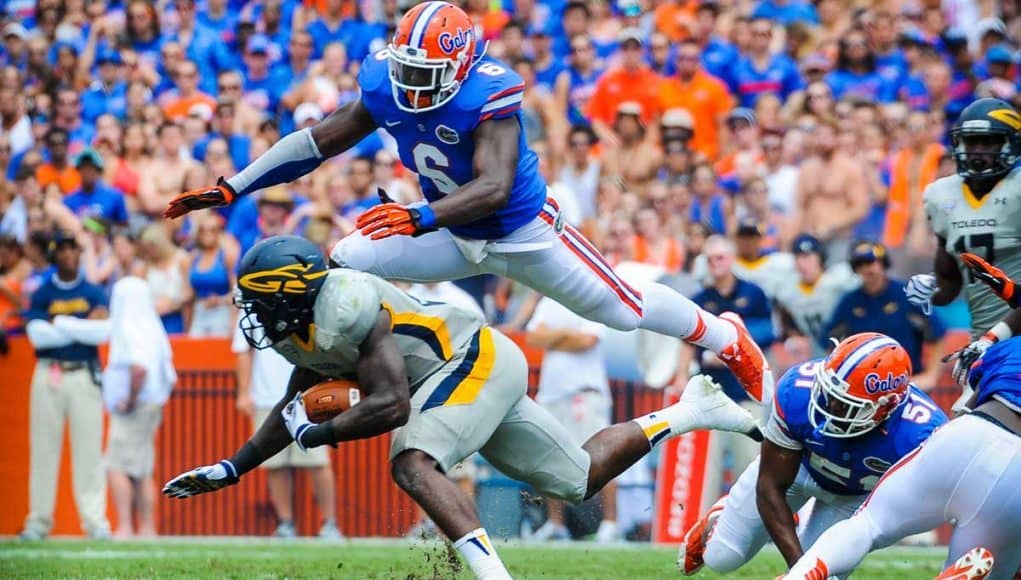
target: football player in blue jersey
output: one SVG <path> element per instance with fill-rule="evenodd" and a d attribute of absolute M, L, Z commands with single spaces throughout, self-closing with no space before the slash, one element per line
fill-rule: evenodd
<path fill-rule="evenodd" d="M 796 563 L 804 551 L 835 523 L 851 516 L 890 468 L 928 438 L 947 418 L 928 396 L 909 383 L 912 372 L 909 354 L 894 339 L 880 333 L 859 333 L 844 340 L 825 358 L 812 360 L 791 369 L 779 380 L 760 457 L 743 472 L 726 496 L 722 498 L 687 532 L 678 557 L 678 567 L 689 576 L 705 565 L 718 572 L 732 572 L 750 560 L 771 538 L 789 565 Z M 799 536 L 795 513 L 811 498 L 815 498 L 815 505 Z"/>
<path fill-rule="evenodd" d="M 382 203 L 358 217 L 358 231 L 339 242 L 330 255 L 334 263 L 392 279 L 426 282 L 458 279 L 484 273 L 502 274 L 552 297 L 579 314 L 617 329 L 643 328 L 685 340 L 715 352 L 728 365 L 753 400 L 768 404 L 774 381 L 765 358 L 736 316 L 712 316 L 683 296 L 659 284 L 648 284 L 639 291 L 620 278 L 588 240 L 564 221 L 538 169 L 538 157 L 527 146 L 521 119 L 523 80 L 504 63 L 485 55 L 485 47 L 476 40 L 472 22 L 460 8 L 442 1 L 420 3 L 402 17 L 389 47 L 365 58 L 359 71 L 360 98 L 342 107 L 314 127 L 288 135 L 234 177 L 176 196 L 164 213 L 170 219 L 194 210 L 229 205 L 235 198 L 272 185 L 292 181 L 316 169 L 324 159 L 342 153 L 378 128 L 385 128 L 397 142 L 402 163 L 418 174 L 427 203 L 404 205 L 392 202 L 381 190 Z"/>
<path fill-rule="evenodd" d="M 974 410 L 951 421 L 920 447 L 892 466 L 854 516 L 827 530 L 791 569 L 786 578 L 809 580 L 847 574 L 857 566 L 870 551 L 889 545 L 907 536 L 932 529 L 945 522 L 953 525 L 945 572 L 938 577 L 959 580 L 982 578 L 1011 580 L 1021 565 L 1021 448 L 1021 336 L 992 344 L 972 369 L 969 378 L 976 391 L 972 404 Z"/>

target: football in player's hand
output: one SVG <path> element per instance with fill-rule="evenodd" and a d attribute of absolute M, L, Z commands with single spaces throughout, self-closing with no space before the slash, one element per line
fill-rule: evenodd
<path fill-rule="evenodd" d="M 361 393 L 356 383 L 348 380 L 330 380 L 315 385 L 303 392 L 302 399 L 309 422 L 316 423 L 321 423 L 329 420 L 352 407 L 360 401 Z"/>

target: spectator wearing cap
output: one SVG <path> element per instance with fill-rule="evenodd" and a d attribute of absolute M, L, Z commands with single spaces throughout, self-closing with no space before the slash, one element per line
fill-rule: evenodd
<path fill-rule="evenodd" d="M 343 12 L 347 3 L 340 0 L 328 0 L 320 16 L 307 25 L 306 30 L 312 36 L 315 48 L 313 57 L 317 59 L 321 57 L 326 46 L 337 41 L 346 47 L 352 60 L 359 63 L 369 54 L 372 43 L 383 38 L 386 32 L 385 24 L 366 22 L 361 13 L 361 4 L 356 2 L 352 4 L 355 14 L 347 17 Z"/>
<path fill-rule="evenodd" d="M 715 161 L 719 155 L 720 141 L 720 129 L 728 112 L 733 108 L 735 100 L 724 82 L 703 69 L 700 63 L 701 56 L 698 44 L 692 39 L 681 43 L 677 48 L 675 59 L 675 75 L 667 78 L 662 82 L 659 105 L 662 110 L 675 109 L 684 109 L 694 118 L 693 137 L 690 146 L 711 161 Z"/>
<path fill-rule="evenodd" d="M 1003 20 L 997 17 L 987 17 L 978 21 L 975 26 L 973 40 L 977 42 L 976 54 L 984 54 L 993 46 L 1009 41 L 1007 27 Z"/>
<path fill-rule="evenodd" d="M 734 240 L 736 258 L 733 266 L 734 274 L 743 279 L 754 283 L 762 289 L 771 301 L 783 286 L 789 284 L 794 274 L 793 260 L 789 253 L 775 251 L 776 244 L 770 241 L 776 239 L 776 228 L 756 216 L 748 215 L 738 220 Z M 747 193 L 743 195 L 756 195 Z M 757 184 L 762 185 L 760 180 Z"/>
<path fill-rule="evenodd" d="M 824 77 L 836 100 L 845 96 L 858 97 L 876 103 L 886 103 L 895 99 L 897 90 L 896 81 L 888 81 L 878 72 L 875 61 L 875 57 L 868 43 L 867 35 L 863 29 L 853 28 L 840 39 L 838 45 L 838 55 L 835 69 Z"/>
<path fill-rule="evenodd" d="M 1010 82 L 1010 68 L 1014 60 L 1012 51 L 1009 46 L 1002 44 L 997 44 L 990 47 L 984 54 L 984 58 L 982 62 L 976 63 L 976 72 L 978 77 L 983 80 L 998 79 Z"/>
<path fill-rule="evenodd" d="M 127 84 L 123 79 L 121 72 L 121 59 L 119 53 L 113 49 L 105 48 L 98 52 L 95 58 L 95 63 L 98 69 L 98 76 L 82 94 L 82 115 L 86 122 L 93 123 L 103 114 L 111 114 L 120 119 L 124 118 L 127 106 L 126 98 L 127 90 Z"/>
<path fill-rule="evenodd" d="M 35 143 L 30 119 L 27 113 L 28 109 L 24 92 L 15 87 L 0 84 L 0 134 L 4 134 L 7 138 L 7 144 L 10 149 L 9 154 L 13 156 L 18 156 L 31 149 Z M 2 166 L 0 170 L 6 171 L 8 167 Z"/>
<path fill-rule="evenodd" d="M 770 20 L 763 18 L 753 18 L 750 24 L 749 31 L 750 37 L 747 52 L 741 54 L 734 65 L 728 81 L 741 106 L 753 108 L 759 95 L 765 93 L 774 93 L 784 102 L 793 93 L 804 87 L 795 61 L 783 54 L 772 54 L 771 49 L 773 34 L 773 25 Z"/>
<path fill-rule="evenodd" d="M 752 12 L 752 19 L 765 18 L 786 26 L 799 21 L 809 25 L 815 25 L 819 23 L 819 19 L 813 4 L 804 0 L 760 0 Z"/>
<path fill-rule="evenodd" d="M 218 99 L 211 124 L 211 130 L 194 145 L 192 153 L 195 159 L 204 159 L 207 147 L 212 139 L 223 139 L 227 144 L 228 150 L 234 167 L 238 169 L 246 167 L 250 160 L 251 137 L 236 130 L 237 125 L 236 108 L 232 100 L 226 99 Z"/>
<path fill-rule="evenodd" d="M 859 281 L 845 261 L 829 269 L 825 269 L 826 260 L 825 249 L 819 240 L 808 234 L 800 234 L 793 240 L 791 248 L 797 273 L 797 283 L 788 282 L 780 287 L 775 299 L 785 349 L 796 361 L 822 355 L 826 352 L 821 345 L 823 325 L 830 319 L 838 302 L 845 292 L 858 286 Z"/>
<path fill-rule="evenodd" d="M 199 69 L 195 62 L 190 60 L 185 60 L 179 64 L 173 72 L 173 78 L 176 88 L 169 91 L 160 97 L 164 104 L 163 111 L 167 119 L 171 121 L 177 121 L 183 119 L 197 106 L 204 106 L 212 110 L 216 107 L 216 100 L 208 94 L 199 90 Z"/>
<path fill-rule="evenodd" d="M 30 418 L 30 472 L 28 480 L 29 510 L 21 535 L 24 540 L 41 540 L 51 532 L 63 436 L 55 436 L 63 432 L 65 422 L 69 423 L 75 503 L 82 527 L 89 536 L 95 539 L 109 538 L 109 524 L 106 518 L 106 486 L 102 456 L 103 422 L 102 399 L 99 381 L 99 359 L 97 345 L 107 339 L 101 328 L 92 323 L 108 318 L 108 301 L 101 288 L 88 282 L 80 272 L 81 249 L 73 236 L 58 232 L 52 241 L 48 253 L 55 267 L 31 296 L 26 333 L 35 350 L 37 360 L 31 387 Z"/>
<path fill-rule="evenodd" d="M 255 34 L 248 39 L 243 56 L 243 100 L 259 110 L 268 111 L 275 111 L 279 99 L 281 87 L 275 87 L 269 69 L 269 40 L 265 35 Z"/>
<path fill-rule="evenodd" d="M 605 144 L 613 143 L 615 139 L 612 133 L 611 128 L 620 105 L 625 102 L 634 102 L 640 105 L 643 122 L 649 122 L 658 114 L 659 86 L 661 79 L 645 62 L 642 52 L 643 33 L 638 28 L 628 28 L 621 31 L 619 36 L 621 57 L 619 66 L 604 73 L 597 82 L 595 92 L 589 101 L 586 113 L 592 120 L 593 128 L 600 140 Z"/>
<path fill-rule="evenodd" d="M 125 224 L 129 221 L 123 194 L 102 182 L 101 178 L 103 174 L 104 164 L 102 158 L 96 150 L 90 147 L 83 150 L 77 155 L 74 162 L 81 179 L 80 188 L 64 198 L 65 205 L 80 218 L 90 216 L 116 223 Z"/>
<path fill-rule="evenodd" d="M 924 239 L 929 236 L 922 206 L 924 189 L 938 177 L 939 166 L 944 150 L 941 144 L 931 140 L 927 114 L 919 111 L 909 113 L 905 125 L 908 140 L 901 149 L 893 154 L 889 161 L 889 188 L 886 196 L 884 228 L 882 242 L 888 249 L 895 250 L 901 248 L 911 231 L 916 228 L 921 229 L 912 236 Z"/>
<path fill-rule="evenodd" d="M 4 66 L 12 65 L 19 67 L 24 66 L 26 58 L 26 40 L 28 36 L 28 32 L 20 22 L 13 21 L 6 24 L 3 29 L 3 51 L 0 51 L 0 63 Z"/>
<path fill-rule="evenodd" d="M 548 92 L 553 92 L 558 75 L 564 70 L 562 62 L 553 52 L 553 32 L 557 21 L 549 21 L 543 25 L 532 27 L 528 33 L 530 59 L 533 65 L 536 85 Z"/>
<path fill-rule="evenodd" d="M 854 243 L 848 256 L 851 269 L 862 279 L 860 288 L 845 293 L 836 306 L 831 317 L 823 327 L 818 340 L 821 346 L 826 347 L 830 337 L 840 340 L 848 336 L 863 332 L 879 332 L 891 337 L 903 346 L 910 356 L 914 373 L 913 382 L 924 390 L 931 389 L 937 382 L 942 352 L 940 342 L 945 334 L 945 328 L 938 317 L 927 317 L 920 308 L 909 303 L 904 291 L 904 281 L 889 278 L 890 258 L 885 247 L 880 244 L 866 241 Z"/>
<path fill-rule="evenodd" d="M 559 73 L 554 90 L 554 97 L 559 109 L 565 111 L 568 123 L 572 125 L 590 126 L 590 120 L 584 113 L 592 96 L 595 92 L 598 81 L 604 72 L 598 61 L 591 38 L 587 35 L 576 35 L 570 39 L 570 54 L 567 58 L 567 66 Z"/>
<path fill-rule="evenodd" d="M 648 182 L 655 178 L 662 161 L 662 153 L 650 138 L 643 117 L 642 106 L 636 102 L 626 101 L 618 104 L 617 113 L 612 127 L 613 140 L 603 145 L 601 164 L 604 175 L 619 177 L 628 189 L 636 192 L 641 191 Z"/>
<path fill-rule="evenodd" d="M 714 167 L 718 175 L 722 177 L 730 177 L 737 169 L 737 161 L 742 158 L 749 158 L 757 163 L 761 158 L 758 121 L 753 110 L 743 107 L 739 107 L 730 111 L 725 118 L 725 125 L 728 131 L 731 150 L 716 162 Z"/>
<path fill-rule="evenodd" d="M 54 187 L 64 194 L 68 194 L 78 189 L 82 183 L 77 169 L 70 162 L 68 156 L 69 134 L 66 129 L 54 126 L 46 136 L 46 151 L 50 160 L 38 166 L 36 170 L 36 179 L 44 191 Z"/>

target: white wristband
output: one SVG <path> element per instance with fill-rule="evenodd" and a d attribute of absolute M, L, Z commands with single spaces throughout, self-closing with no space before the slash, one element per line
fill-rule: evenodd
<path fill-rule="evenodd" d="M 996 337 L 997 341 L 1002 341 L 1012 337 L 1012 332 L 1008 324 L 1004 321 L 1000 321 L 989 330 L 986 334 L 991 334 Z"/>

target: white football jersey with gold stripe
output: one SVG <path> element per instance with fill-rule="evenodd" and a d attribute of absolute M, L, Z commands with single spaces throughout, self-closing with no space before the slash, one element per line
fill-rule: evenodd
<path fill-rule="evenodd" d="M 334 378 L 353 375 L 359 355 L 359 347 L 373 327 L 381 310 L 387 310 L 390 314 L 392 331 L 405 362 L 410 385 L 414 388 L 447 363 L 468 348 L 472 338 L 486 323 L 478 312 L 444 303 L 418 300 L 378 276 L 349 269 L 332 269 L 329 273 L 317 297 L 314 309 L 314 319 L 307 342 L 294 334 L 272 346 L 293 364 Z"/>

